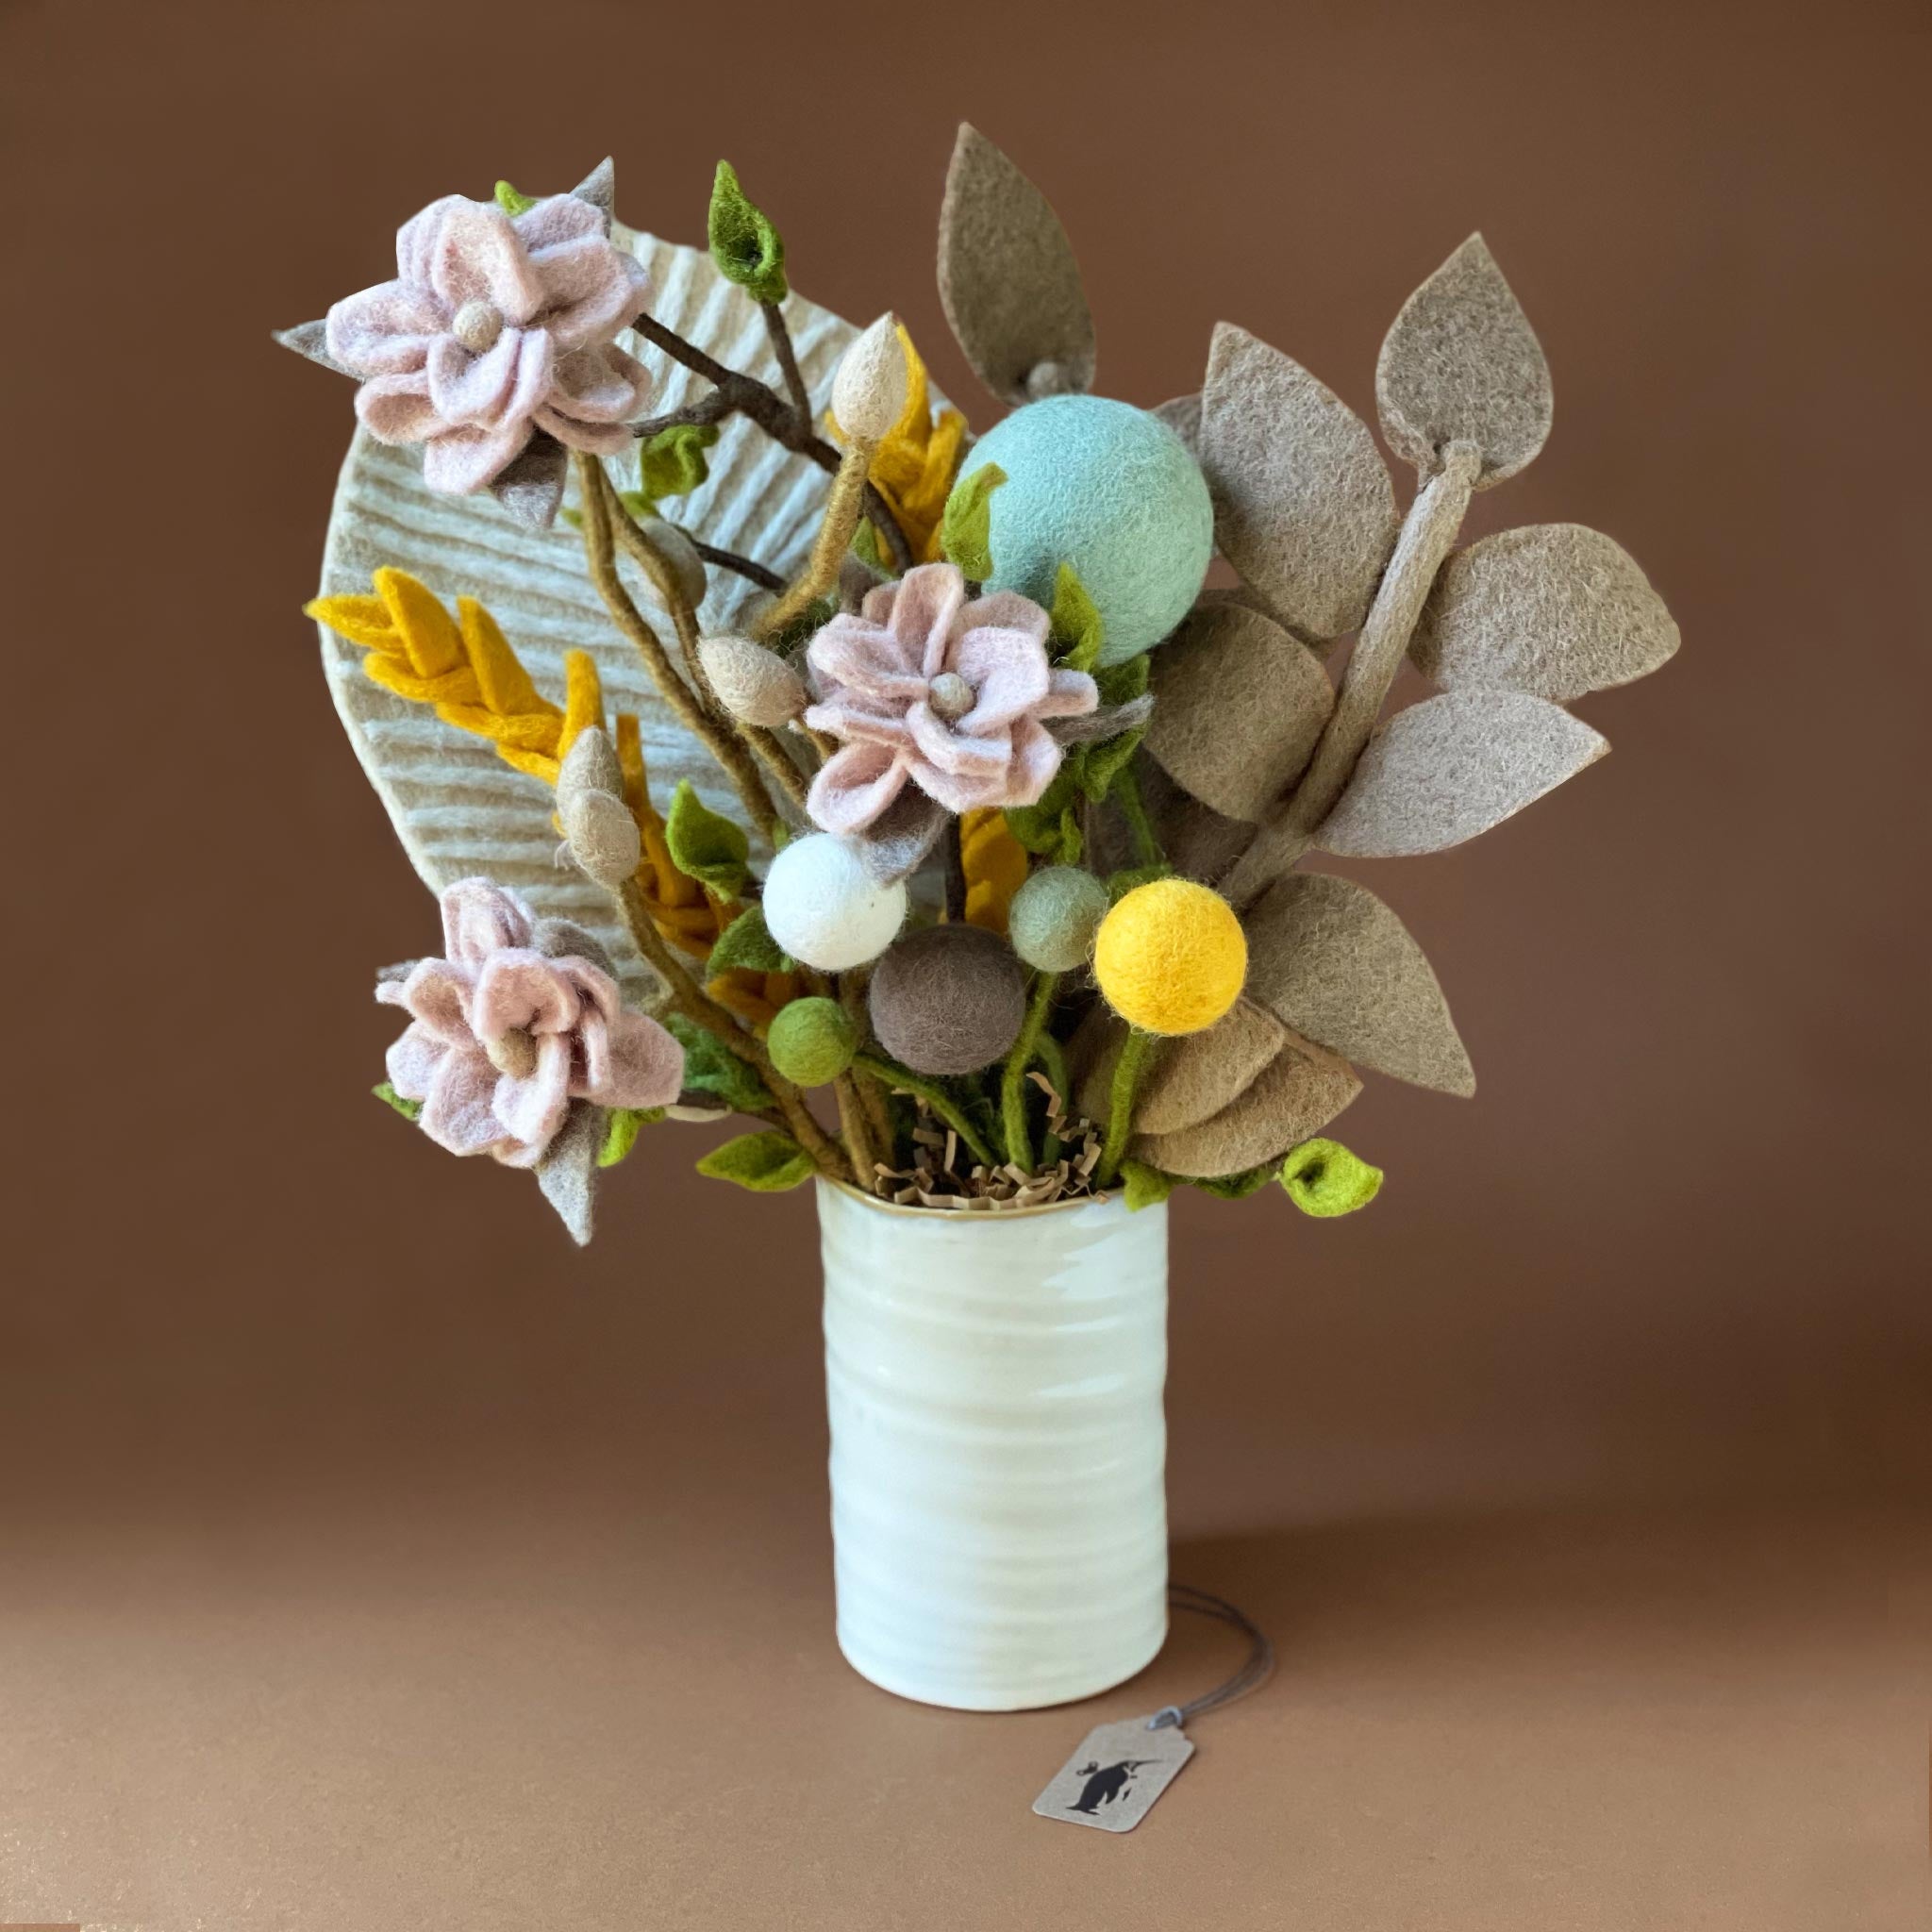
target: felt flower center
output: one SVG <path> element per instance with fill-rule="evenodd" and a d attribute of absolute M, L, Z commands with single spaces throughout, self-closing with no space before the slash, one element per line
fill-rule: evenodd
<path fill-rule="evenodd" d="M 527 1078 L 535 1072 L 538 1057 L 535 1041 L 528 1030 L 513 1027 L 497 1038 L 484 1042 L 485 1051 L 491 1065 L 500 1073 L 515 1078 Z"/>
<path fill-rule="evenodd" d="M 459 343 L 474 354 L 484 354 L 494 345 L 501 333 L 505 319 L 501 311 L 490 302 L 480 298 L 474 298 L 464 302 L 457 311 L 452 324 L 452 333 Z"/>
<path fill-rule="evenodd" d="M 940 674 L 931 680 L 928 692 L 928 700 L 931 709 L 944 721 L 953 722 L 966 715 L 975 706 L 977 694 L 970 682 L 958 672 L 947 671 Z"/>

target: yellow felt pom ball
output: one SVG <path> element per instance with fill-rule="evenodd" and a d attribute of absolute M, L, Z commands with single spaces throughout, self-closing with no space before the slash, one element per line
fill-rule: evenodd
<path fill-rule="evenodd" d="M 1103 920 L 1096 938 L 1093 963 L 1098 985 L 1111 1008 L 1132 1025 L 1156 1034 L 1181 1035 L 1208 1028 L 1225 1014 L 1240 995 L 1246 971 L 1247 946 L 1240 922 L 1228 904 L 1208 887 L 1181 878 L 1153 880 L 1126 893 Z"/>

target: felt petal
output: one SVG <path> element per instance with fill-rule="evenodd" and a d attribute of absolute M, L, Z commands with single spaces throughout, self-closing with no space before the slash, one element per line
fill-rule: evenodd
<path fill-rule="evenodd" d="M 424 458 L 425 485 L 438 493 L 463 495 L 484 488 L 509 467 L 528 443 L 533 432 L 530 422 L 512 420 L 496 428 L 470 426 L 445 430 L 427 439 Z"/>
<path fill-rule="evenodd" d="M 1050 670 L 1043 647 L 1026 632 L 983 628 L 966 632 L 949 644 L 943 667 L 963 676 L 977 694 L 973 708 L 958 723 L 962 731 L 983 733 L 1010 724 L 1046 699 L 1050 687 Z"/>
<path fill-rule="evenodd" d="M 453 1154 L 468 1157 L 493 1152 L 504 1142 L 505 1131 L 491 1106 L 499 1076 L 485 1056 L 474 1045 L 450 1051 L 439 1065 L 417 1123 L 430 1139 Z"/>
<path fill-rule="evenodd" d="M 479 964 L 491 953 L 501 947 L 526 947 L 531 945 L 534 928 L 531 914 L 519 898 L 480 874 L 458 880 L 444 888 L 440 900 L 447 952 L 452 960 L 466 960 Z"/>
<path fill-rule="evenodd" d="M 472 1025 L 477 1038 L 488 1042 L 519 1028 L 539 1034 L 567 1034 L 578 1024 L 584 1006 L 576 989 L 557 963 L 533 951 L 507 948 L 492 955 L 480 968 L 472 1006 Z"/>
<path fill-rule="evenodd" d="M 942 670 L 954 621 L 964 601 L 964 580 L 959 569 L 947 563 L 916 565 L 896 584 L 888 625 L 908 657 L 929 679 Z M 866 599 L 866 614 L 871 617 L 874 601 L 882 593 L 874 592 Z"/>
<path fill-rule="evenodd" d="M 453 1045 L 474 1045 L 475 1034 L 471 1020 L 476 969 L 466 962 L 432 958 L 416 962 L 404 981 L 393 1003 L 403 1006 L 414 1021 L 432 1035 Z"/>
<path fill-rule="evenodd" d="M 641 364 L 622 351 L 608 345 L 594 348 L 581 348 L 561 356 L 556 362 L 549 405 L 584 423 L 620 423 L 634 415 L 651 391 L 649 376 Z"/>
<path fill-rule="evenodd" d="M 541 198 L 511 219 L 513 227 L 533 259 L 541 268 L 546 252 L 590 236 L 605 237 L 608 225 L 603 212 L 575 193 L 561 193 Z"/>
<path fill-rule="evenodd" d="M 327 354 L 350 374 L 360 376 L 407 373 L 422 368 L 432 339 L 447 327 L 447 309 L 425 289 L 392 280 L 335 302 L 326 316 L 325 341 Z"/>
<path fill-rule="evenodd" d="M 428 394 L 427 372 L 376 375 L 359 386 L 353 405 L 358 418 L 379 443 L 397 445 L 421 441 L 434 435 L 444 425 Z"/>
<path fill-rule="evenodd" d="M 980 628 L 1022 631 L 1034 639 L 1044 652 L 1051 633 L 1051 618 L 1048 611 L 1015 591 L 989 591 L 963 606 L 954 628 L 962 633 Z"/>
<path fill-rule="evenodd" d="M 891 712 L 844 697 L 837 702 L 811 707 L 804 713 L 804 721 L 809 728 L 824 732 L 850 742 L 865 742 L 908 747 L 912 744 L 911 733 L 903 711 Z"/>
<path fill-rule="evenodd" d="M 570 448 L 604 457 L 619 456 L 635 449 L 635 441 L 626 426 L 621 424 L 588 424 L 551 402 L 539 407 L 534 419 L 536 426 Z"/>
<path fill-rule="evenodd" d="M 1040 719 L 1080 717 L 1095 713 L 1099 704 L 1099 691 L 1095 681 L 1089 674 L 1055 668 L 1050 672 L 1048 690 L 1044 697 L 1033 707 L 1033 715 Z M 1139 698 L 1110 709 L 1124 714 L 1142 703 Z M 1115 726 L 1111 735 L 1132 726 L 1123 724 Z M 1136 711 L 1135 722 L 1139 723 L 1142 712 Z"/>
<path fill-rule="evenodd" d="M 398 276 L 403 283 L 412 287 L 427 288 L 430 284 L 431 267 L 444 223 L 455 209 L 474 205 L 460 195 L 448 195 L 432 202 L 400 227 L 397 234 Z"/>
<path fill-rule="evenodd" d="M 444 423 L 453 425 L 475 424 L 494 426 L 505 420 L 515 388 L 525 337 L 523 331 L 506 327 L 489 351 L 474 355 L 452 336 L 440 337 L 429 352 L 427 369 L 430 400 Z M 547 340 L 535 332 L 527 340 L 541 343 Z"/>
<path fill-rule="evenodd" d="M 1012 740 L 1008 732 L 977 737 L 968 735 L 938 718 L 927 704 L 922 701 L 909 708 L 906 718 L 915 745 L 924 758 L 943 772 L 961 777 L 994 777 L 1006 772 L 1012 756 Z"/>
<path fill-rule="evenodd" d="M 586 1020 L 581 1035 L 584 1058 L 578 1095 L 605 1106 L 643 1108 L 665 1106 L 675 1100 L 683 1086 L 684 1050 L 665 1027 L 644 1014 L 621 1008 L 608 1024 L 600 1019 Z"/>
<path fill-rule="evenodd" d="M 528 1075 L 497 1074 L 491 1106 L 503 1131 L 519 1145 L 498 1156 L 508 1165 L 533 1167 L 563 1124 L 568 1111 L 574 1057 L 573 1041 L 560 1033 L 538 1036 L 536 1066 Z"/>
<path fill-rule="evenodd" d="M 450 1043 L 419 1023 L 414 1023 L 386 1050 L 386 1067 L 391 1084 L 400 1097 L 420 1102 L 427 1098 L 438 1068 L 452 1049 Z"/>
<path fill-rule="evenodd" d="M 954 815 L 994 808 L 1007 804 L 1010 787 L 1008 772 L 1005 769 L 989 774 L 964 776 L 949 774 L 916 754 L 907 766 L 908 774 L 921 791 Z"/>
<path fill-rule="evenodd" d="M 532 257 L 532 265 L 543 286 L 546 301 L 541 323 L 562 352 L 608 341 L 642 308 L 643 272 L 638 263 L 613 247 L 600 233 L 553 246 Z"/>
<path fill-rule="evenodd" d="M 443 216 L 430 252 L 428 277 L 431 287 L 455 310 L 470 300 L 488 301 L 511 323 L 521 325 L 531 322 L 543 305 L 543 289 L 508 214 L 495 205 L 460 201 Z"/>
<path fill-rule="evenodd" d="M 807 800 L 808 814 L 824 831 L 853 834 L 867 828 L 894 799 L 905 783 L 907 769 L 899 754 L 890 747 L 870 743 L 855 743 L 845 746 L 827 760 L 813 779 Z"/>
<path fill-rule="evenodd" d="M 816 676 L 831 679 L 867 696 L 908 702 L 924 696 L 927 684 L 918 650 L 905 643 L 891 629 L 869 617 L 839 613 L 813 636 L 807 649 L 807 660 Z"/>
<path fill-rule="evenodd" d="M 1058 772 L 1063 757 L 1062 748 L 1044 726 L 1030 718 L 1017 722 L 1012 732 L 1012 754 L 1008 785 L 1000 803 L 1020 806 L 1037 804 Z"/>

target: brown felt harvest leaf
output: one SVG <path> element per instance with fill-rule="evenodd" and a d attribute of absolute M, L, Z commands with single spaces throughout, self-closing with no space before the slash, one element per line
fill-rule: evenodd
<path fill-rule="evenodd" d="M 1473 441 L 1481 452 L 1481 468 L 1474 488 L 1484 489 L 1524 469 L 1540 451 L 1550 430 L 1553 402 L 1548 368 L 1536 335 L 1479 234 L 1471 237 L 1408 298 L 1382 343 L 1375 380 L 1383 433 L 1393 449 L 1426 475 L 1439 466 L 1439 452 L 1452 440 Z"/>
<path fill-rule="evenodd" d="M 1243 854 L 1256 837 L 1253 824 L 1224 817 L 1180 789 L 1150 757 L 1137 762 L 1142 792 L 1162 852 L 1179 874 L 1210 884 L 1221 877 Z M 1132 863 L 1123 853 L 1118 862 Z"/>
<path fill-rule="evenodd" d="M 1167 1042 L 1140 1082 L 1133 1111 L 1134 1126 L 1143 1134 L 1166 1134 L 1196 1125 L 1224 1108 L 1240 1096 L 1281 1050 L 1288 1037 L 1282 1024 L 1267 1009 L 1243 997 L 1212 1027 Z"/>
<path fill-rule="evenodd" d="M 1678 628 L 1635 561 L 1608 537 L 1581 525 L 1562 523 L 1504 531 L 1453 553 L 1438 576 L 1410 643 L 1409 656 L 1424 675 L 1445 689 L 1507 689 L 1561 702 L 1634 680 L 1660 667 L 1679 647 Z"/>
<path fill-rule="evenodd" d="M 1397 915 L 1366 889 L 1341 877 L 1300 871 L 1278 880 L 1242 921 L 1249 943 L 1248 993 L 1298 1033 L 1353 1062 L 1424 1087 L 1464 1096 L 1474 1092 L 1474 1076 L 1432 969 Z"/>
<path fill-rule="evenodd" d="M 608 1118 L 604 1108 L 580 1100 L 572 1103 L 564 1126 L 554 1139 L 535 1172 L 540 1188 L 579 1246 L 588 1244 L 593 1232 L 596 1157 L 605 1141 Z"/>
<path fill-rule="evenodd" d="M 1395 538 L 1397 519 L 1391 479 L 1369 429 L 1343 403 L 1293 359 L 1235 325 L 1221 323 L 1215 330 L 1202 401 L 1198 456 L 1214 501 L 1216 540 L 1224 558 L 1287 624 L 1311 641 L 1332 639 L 1358 628 Z"/>
<path fill-rule="evenodd" d="M 961 125 L 949 169 L 940 221 L 938 275 L 941 299 L 949 325 L 974 370 L 998 398 L 1010 404 L 1091 388 L 1096 364 L 1093 325 L 1075 258 L 1064 229 L 1044 196 L 998 147 L 968 124 Z"/>
<path fill-rule="evenodd" d="M 1484 832 L 1541 796 L 1609 751 L 1607 740 L 1558 707 L 1541 698 L 1507 691 L 1457 691 L 1438 696 L 1398 713 L 1373 735 L 1338 805 L 1315 834 L 1314 844 L 1339 856 L 1363 858 L 1412 856 L 1442 851 Z"/>
<path fill-rule="evenodd" d="M 1132 1144 L 1133 1156 L 1170 1174 L 1208 1178 L 1239 1173 L 1285 1154 L 1289 1148 L 1317 1133 L 1342 1111 L 1360 1091 L 1360 1080 L 1343 1061 L 1290 1034 L 1274 1058 L 1232 1104 L 1203 1122 L 1174 1133 L 1137 1136 Z"/>
<path fill-rule="evenodd" d="M 1266 616 L 1234 604 L 1197 608 L 1152 658 L 1152 689 L 1156 700 L 1145 743 L 1149 753 L 1182 788 L 1225 817 L 1253 822 L 1262 819 L 1304 769 L 1335 702 L 1330 680 L 1307 647 Z"/>
<path fill-rule="evenodd" d="M 1202 405 L 1202 398 L 1199 391 L 1171 399 L 1157 406 L 1153 412 L 1179 436 L 1191 454 L 1198 455 Z"/>

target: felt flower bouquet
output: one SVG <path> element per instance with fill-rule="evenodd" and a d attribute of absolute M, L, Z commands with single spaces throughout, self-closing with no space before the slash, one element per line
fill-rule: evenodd
<path fill-rule="evenodd" d="M 1216 328 L 1200 391 L 1151 410 L 1094 394 L 1094 331 L 1067 237 L 1044 199 L 995 146 L 962 129 L 940 222 L 939 278 L 947 316 L 971 365 L 1008 413 L 978 436 L 933 391 L 912 339 L 891 315 L 858 333 L 813 310 L 816 391 L 777 229 L 721 163 L 708 211 L 709 262 L 615 227 L 608 162 L 572 193 L 439 199 L 399 230 L 395 274 L 281 340 L 355 379 L 359 450 L 419 450 L 421 490 L 366 508 L 359 579 L 308 606 L 365 681 L 359 748 L 442 902 L 441 950 L 380 975 L 375 996 L 408 1016 L 378 1092 L 442 1148 L 531 1170 L 579 1241 L 591 1233 L 592 1187 L 654 1122 L 744 1116 L 748 1129 L 703 1157 L 702 1172 L 761 1191 L 822 1176 L 901 1205 L 992 1213 L 1122 1191 L 1135 1208 L 1184 1182 L 1233 1197 L 1275 1182 L 1307 1213 L 1343 1213 L 1372 1199 L 1381 1174 L 1325 1134 L 1370 1070 L 1456 1094 L 1473 1091 L 1471 1066 L 1422 950 L 1372 891 L 1299 861 L 1429 854 L 1486 831 L 1607 750 L 1567 703 L 1657 668 L 1677 632 L 1640 571 L 1611 540 L 1575 525 L 1531 526 L 1456 546 L 1469 499 L 1527 465 L 1550 428 L 1549 380 L 1538 341 L 1479 237 L 1466 242 L 1408 299 L 1383 343 L 1375 385 L 1384 440 L 1417 474 L 1405 509 L 1369 427 L 1291 358 L 1234 325 Z M 427 583 L 385 546 L 425 529 L 458 566 Z M 581 584 L 608 630 L 549 665 Z M 529 593 L 513 618 L 481 581 L 513 550 Z M 1405 660 L 1438 692 L 1383 715 Z M 443 838 L 483 796 L 501 837 Z M 612 705 L 614 648 L 649 696 Z"/>

